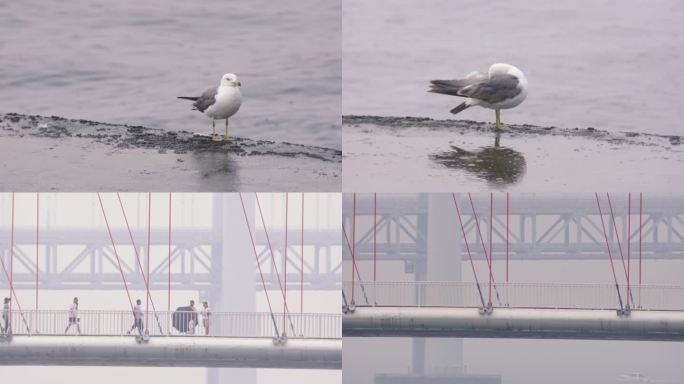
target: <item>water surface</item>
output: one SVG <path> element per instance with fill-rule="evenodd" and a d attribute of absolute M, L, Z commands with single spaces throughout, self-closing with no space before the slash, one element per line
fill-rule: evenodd
<path fill-rule="evenodd" d="M 448 111 L 459 103 L 459 98 L 426 93 L 430 79 L 455 78 L 476 70 L 485 71 L 492 63 L 505 62 L 518 66 L 527 76 L 530 87 L 527 100 L 515 109 L 502 112 L 503 122 L 564 127 L 594 127 L 598 129 L 680 135 L 684 132 L 681 121 L 684 57 L 684 3 L 675 0 L 635 1 L 594 1 L 550 2 L 539 0 L 520 0 L 515 2 L 466 0 L 462 1 L 440 0 L 419 3 L 411 0 L 345 0 L 343 10 L 343 115 L 422 116 L 442 119 L 454 117 Z M 456 116 L 460 119 L 494 121 L 494 111 L 472 107 Z"/>
<path fill-rule="evenodd" d="M 211 120 L 191 109 L 190 102 L 175 99 L 178 95 L 193 96 L 217 85 L 222 74 L 232 71 L 241 77 L 244 100 L 241 110 L 231 121 L 232 134 L 236 136 L 341 148 L 340 114 L 341 64 L 340 2 L 336 0 L 231 1 L 211 0 L 199 2 L 172 0 L 132 1 L 80 0 L 62 2 L 54 1 L 0 1 L 0 112 L 51 115 L 115 123 L 141 125 L 173 131 L 184 130 L 201 133 L 210 133 Z"/>

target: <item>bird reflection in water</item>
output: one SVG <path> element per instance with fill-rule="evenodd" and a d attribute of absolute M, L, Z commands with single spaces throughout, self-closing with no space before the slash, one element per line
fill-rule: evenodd
<path fill-rule="evenodd" d="M 500 144 L 501 136 L 498 132 L 495 137 L 494 146 L 484 147 L 474 151 L 469 151 L 452 145 L 451 150 L 434 154 L 430 157 L 436 162 L 450 168 L 463 170 L 486 181 L 491 185 L 498 187 L 502 187 L 520 182 L 526 171 L 526 162 L 524 156 L 519 152 L 507 147 L 502 147 Z"/>

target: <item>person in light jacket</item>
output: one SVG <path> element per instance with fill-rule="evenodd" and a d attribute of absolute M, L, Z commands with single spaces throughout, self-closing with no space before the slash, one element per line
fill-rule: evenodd
<path fill-rule="evenodd" d="M 77 329 L 77 333 L 80 335 L 81 334 L 80 323 L 80 319 L 78 316 L 78 308 L 79 302 L 78 297 L 74 297 L 73 301 L 69 308 L 68 315 L 68 324 L 65 330 L 65 334 L 67 334 L 71 326 L 75 325 Z"/>

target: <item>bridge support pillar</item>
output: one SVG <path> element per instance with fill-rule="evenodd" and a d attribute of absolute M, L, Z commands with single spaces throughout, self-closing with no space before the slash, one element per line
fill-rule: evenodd
<path fill-rule="evenodd" d="M 427 281 L 461 281 L 461 258 L 460 247 L 462 235 L 459 231 L 460 225 L 457 218 L 451 194 L 447 193 L 439 194 L 428 194 L 428 211 L 427 220 L 423 225 L 427 231 L 427 258 L 416 266 L 416 280 Z M 453 375 L 463 372 L 463 343 L 461 339 L 435 339 L 413 338 L 413 373 L 431 376 L 436 375 Z"/>
<path fill-rule="evenodd" d="M 213 271 L 212 286 L 210 290 L 210 308 L 216 311 L 251 312 L 256 311 L 256 297 L 254 277 L 255 263 L 253 256 L 253 251 L 243 214 L 239 194 L 221 194 L 214 195 L 214 208 L 213 231 L 217 238 L 215 244 L 221 245 L 212 247 L 213 259 L 220 262 L 220 267 Z M 248 384 L 256 384 L 256 369 L 246 368 L 209 368 L 207 374 L 207 384 L 216 384 L 232 382 Z M 255 222 L 253 217 L 254 207 L 254 198 L 252 194 L 243 194 L 243 198 L 253 232 Z"/>

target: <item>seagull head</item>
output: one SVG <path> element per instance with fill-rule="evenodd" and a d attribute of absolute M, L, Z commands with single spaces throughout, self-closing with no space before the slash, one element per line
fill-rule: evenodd
<path fill-rule="evenodd" d="M 490 66 L 488 73 L 490 78 L 494 75 L 502 75 L 506 74 L 514 76 L 520 80 L 524 80 L 526 82 L 525 76 L 521 70 L 514 66 L 509 64 L 501 63 L 497 63 Z"/>
<path fill-rule="evenodd" d="M 227 73 L 221 78 L 220 85 L 223 86 L 228 86 L 237 87 L 241 86 L 241 82 L 240 81 L 236 75 L 232 73 Z"/>

